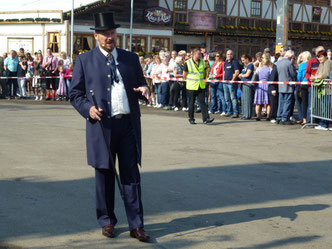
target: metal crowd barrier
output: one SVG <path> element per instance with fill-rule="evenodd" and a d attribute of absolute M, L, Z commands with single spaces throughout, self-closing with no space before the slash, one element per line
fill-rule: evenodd
<path fill-rule="evenodd" d="M 318 126 L 318 124 L 314 122 L 316 118 L 317 119 L 320 120 L 324 120 L 332 122 L 332 89 L 331 80 L 324 80 L 324 85 L 319 87 L 314 85 L 313 83 L 311 86 L 311 123 L 305 125 L 301 128 L 304 128 L 308 126 Z M 321 94 L 320 91 L 321 87 L 325 88 L 325 91 Z"/>

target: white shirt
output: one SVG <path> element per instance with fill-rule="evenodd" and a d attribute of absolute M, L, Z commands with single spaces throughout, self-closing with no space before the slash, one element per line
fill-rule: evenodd
<path fill-rule="evenodd" d="M 124 84 L 122 77 L 117 67 L 116 72 L 120 82 L 116 83 L 115 81 L 111 87 L 111 99 L 109 103 L 111 104 L 111 115 L 112 117 L 119 114 L 130 114 L 130 110 L 129 103 Z M 118 65 L 117 58 L 118 58 L 118 54 L 116 48 L 114 48 L 111 53 L 115 62 L 116 65 Z M 105 58 L 107 56 L 108 52 L 103 49 L 99 47 L 100 51 L 105 55 Z M 112 69 L 109 66 L 110 70 Z M 106 59 L 105 62 L 106 64 Z"/>

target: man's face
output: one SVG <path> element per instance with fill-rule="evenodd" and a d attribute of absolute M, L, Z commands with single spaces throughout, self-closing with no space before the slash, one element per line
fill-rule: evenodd
<path fill-rule="evenodd" d="M 175 59 L 177 55 L 177 53 L 176 52 L 172 52 L 172 58 Z"/>
<path fill-rule="evenodd" d="M 331 50 L 330 52 L 327 52 L 328 57 L 331 58 L 332 54 Z"/>
<path fill-rule="evenodd" d="M 52 54 L 52 50 L 51 49 L 47 49 L 47 53 L 50 57 Z"/>
<path fill-rule="evenodd" d="M 94 37 L 95 39 L 98 43 L 98 45 L 106 51 L 109 52 L 111 52 L 114 48 L 116 46 L 117 34 L 115 29 L 111 29 L 113 30 L 99 31 L 94 33 Z"/>
<path fill-rule="evenodd" d="M 198 50 L 194 52 L 194 57 L 195 59 L 199 59 L 201 56 L 201 52 Z"/>
<path fill-rule="evenodd" d="M 286 52 L 286 50 L 282 48 L 280 51 L 280 54 L 283 58 L 285 56 Z"/>
<path fill-rule="evenodd" d="M 226 58 L 227 56 L 227 60 L 231 60 L 233 57 L 233 52 L 231 51 L 227 51 Z"/>
<path fill-rule="evenodd" d="M 10 53 L 11 58 L 14 58 L 15 56 L 15 54 L 12 50 Z"/>
<path fill-rule="evenodd" d="M 206 48 L 201 48 L 201 53 L 204 54 L 206 53 Z"/>

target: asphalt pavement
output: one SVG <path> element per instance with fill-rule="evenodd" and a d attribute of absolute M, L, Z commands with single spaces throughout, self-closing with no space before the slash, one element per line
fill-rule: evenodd
<path fill-rule="evenodd" d="M 119 222 L 116 228 L 116 239 L 103 238 L 95 216 L 94 170 L 86 163 L 85 132 L 85 120 L 66 102 L 39 102 L 27 100 L 15 101 L 0 100 L 0 249 L 41 248 L 106 248 L 209 249 L 259 249 L 282 248 L 289 249 L 332 249 L 332 131 L 320 131 L 310 128 L 302 129 L 298 126 L 282 126 L 263 121 L 232 119 L 214 115 L 216 121 L 210 125 L 202 125 L 201 114 L 196 114 L 197 125 L 189 125 L 187 113 L 159 110 L 142 106 L 143 164 L 141 171 L 145 220 L 145 228 L 152 238 L 151 243 L 143 243 L 130 238 L 123 205 L 118 193 L 116 197 L 116 212 Z"/>

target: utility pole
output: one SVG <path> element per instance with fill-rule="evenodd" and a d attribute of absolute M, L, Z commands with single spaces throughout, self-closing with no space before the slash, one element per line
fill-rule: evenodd
<path fill-rule="evenodd" d="M 288 18 L 289 4 L 289 0 L 277 0 L 277 20 L 276 39 L 276 51 L 274 52 L 278 53 L 279 52 L 281 47 L 285 46 L 290 45 L 288 39 L 288 32 L 289 22 Z"/>
<path fill-rule="evenodd" d="M 73 40 L 74 34 L 73 36 L 74 28 L 74 0 L 72 0 L 71 18 L 71 62 L 73 62 L 73 49 L 74 47 Z"/>
<path fill-rule="evenodd" d="M 132 41 L 133 25 L 133 0 L 131 0 L 131 9 L 130 24 L 130 36 L 129 47 L 129 51 L 132 52 Z"/>

